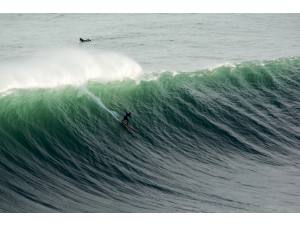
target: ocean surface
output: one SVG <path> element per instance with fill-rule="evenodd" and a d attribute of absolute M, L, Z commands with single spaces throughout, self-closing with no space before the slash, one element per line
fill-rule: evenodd
<path fill-rule="evenodd" d="M 0 14 L 0 212 L 300 212 L 300 14 Z M 126 110 L 133 112 L 129 123 L 135 130 L 126 130 L 120 122 Z M 92 39 L 87 43 L 79 43 L 79 37 Z"/>

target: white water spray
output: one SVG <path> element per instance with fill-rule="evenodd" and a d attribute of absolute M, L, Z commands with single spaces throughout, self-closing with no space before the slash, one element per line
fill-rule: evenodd
<path fill-rule="evenodd" d="M 45 51 L 26 61 L 10 62 L 11 63 L 0 64 L 0 92 L 5 92 L 11 89 L 40 88 L 48 88 L 67 85 L 81 85 L 85 83 L 89 80 L 94 80 L 102 83 L 106 83 L 111 81 L 129 79 L 138 80 L 142 74 L 142 68 L 133 60 L 128 57 L 121 54 L 110 52 L 98 52 L 79 49 L 63 49 L 65 50 L 53 51 Z"/>
<path fill-rule="evenodd" d="M 84 86 L 80 88 L 82 89 L 81 90 L 85 93 L 92 99 L 93 99 L 96 104 L 103 109 L 112 115 L 114 119 L 119 120 L 119 118 L 117 117 L 119 117 L 118 113 L 107 108 L 101 100 L 101 99 L 96 96 L 92 93 Z"/>

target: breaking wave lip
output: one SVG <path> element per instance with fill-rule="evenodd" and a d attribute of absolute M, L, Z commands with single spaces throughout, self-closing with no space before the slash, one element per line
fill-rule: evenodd
<path fill-rule="evenodd" d="M 129 79 L 138 80 L 143 73 L 142 67 L 135 61 L 129 57 L 119 53 L 108 51 L 96 51 L 71 48 L 68 49 L 52 50 L 40 52 L 31 58 L 23 61 L 13 62 L 0 65 L 0 77 L 1 81 L 0 86 L 0 93 L 15 89 L 40 88 L 50 88 L 68 85 L 81 85 L 90 80 L 94 80 L 103 83 L 119 80 Z"/>
<path fill-rule="evenodd" d="M 293 60 L 298 60 L 299 58 L 295 56 L 294 57 L 280 58 L 271 60 L 242 62 L 239 63 L 227 62 L 211 65 L 206 68 L 192 72 L 165 70 L 144 73 L 142 67 L 133 59 L 123 54 L 111 51 L 71 48 L 66 48 L 57 50 L 45 50 L 37 53 L 29 59 L 0 64 L 0 96 L 5 96 L 10 94 L 19 89 L 50 88 L 54 88 L 68 85 L 77 86 L 84 86 L 90 81 L 95 81 L 101 83 L 107 83 L 115 81 L 122 81 L 128 79 L 132 80 L 138 83 L 142 81 L 158 80 L 161 75 L 166 74 L 173 76 L 184 74 L 195 75 L 200 76 L 208 73 L 212 75 L 213 72 L 221 68 L 228 68 L 231 70 L 241 66 L 250 66 L 254 64 L 262 66 L 271 62 L 275 63 Z"/>

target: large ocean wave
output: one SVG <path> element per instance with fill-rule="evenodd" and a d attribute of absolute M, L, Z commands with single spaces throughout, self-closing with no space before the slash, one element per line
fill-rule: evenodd
<path fill-rule="evenodd" d="M 47 57 L 20 64 L 17 68 L 7 64 L 1 67 L 0 126 L 0 210 L 7 212 L 158 212 L 226 212 L 300 211 L 299 177 L 300 115 L 300 58 L 289 58 L 260 62 L 248 62 L 192 72 L 177 72 L 143 73 L 139 65 L 127 57 L 112 53 L 81 57 L 76 53 L 58 58 L 53 53 L 47 62 Z M 126 109 L 132 112 L 131 124 L 138 132 L 130 133 L 119 124 Z"/>

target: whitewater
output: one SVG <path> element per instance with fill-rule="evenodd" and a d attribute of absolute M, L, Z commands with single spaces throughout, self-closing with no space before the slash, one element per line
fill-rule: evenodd
<path fill-rule="evenodd" d="M 300 103 L 300 42 L 299 15 L 213 14 L 136 14 L 98 14 L 6 14 L 0 16 L 1 39 L 0 52 L 0 212 L 299 212 L 300 208 Z M 138 132 L 130 133 L 120 123 L 126 110 L 132 112 L 131 124 Z M 81 44 L 78 37 L 91 38 L 93 42 Z"/>

